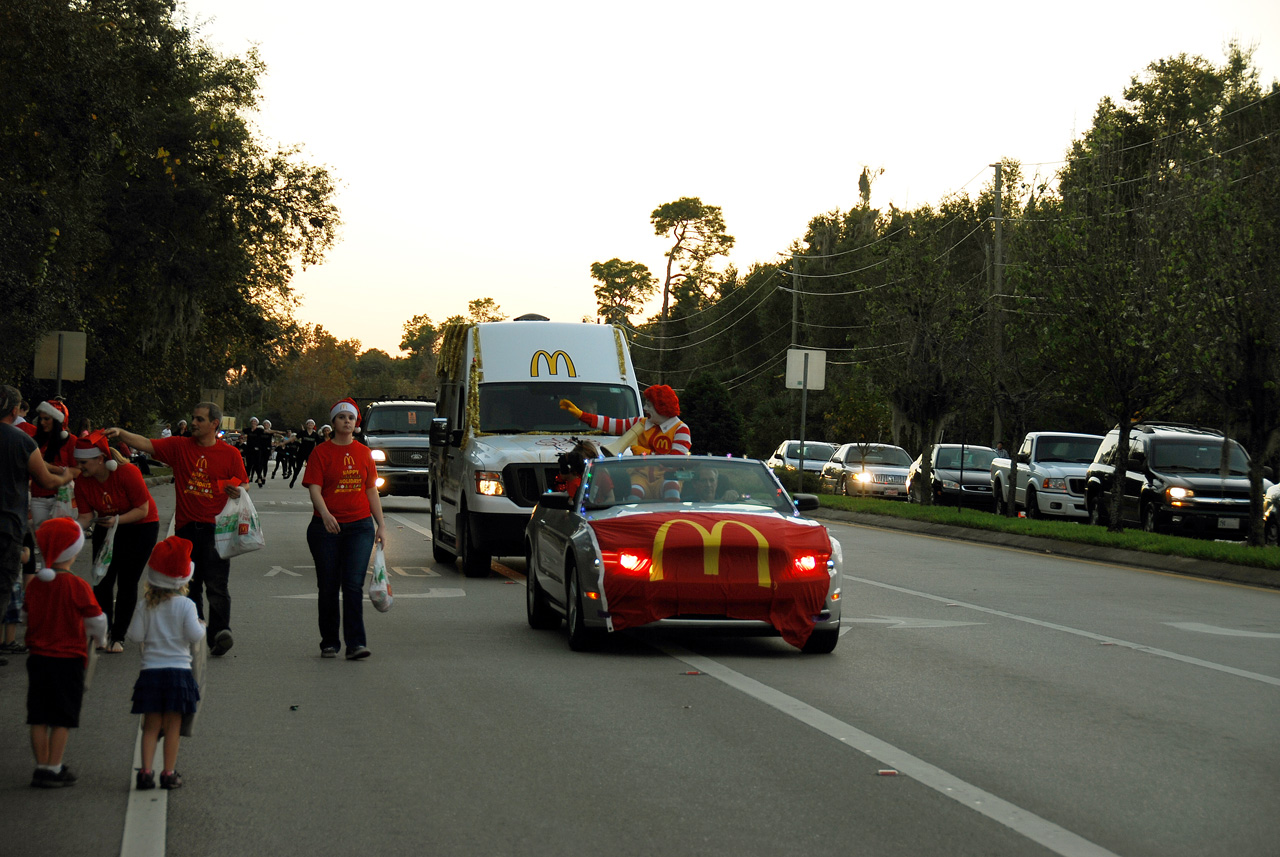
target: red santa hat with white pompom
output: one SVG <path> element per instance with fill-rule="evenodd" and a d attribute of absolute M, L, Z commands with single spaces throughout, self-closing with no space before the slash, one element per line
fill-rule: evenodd
<path fill-rule="evenodd" d="M 65 517 L 47 519 L 36 531 L 35 538 L 45 565 L 38 573 L 37 578 L 47 582 L 55 579 L 56 571 L 51 566 L 74 559 L 84 544 L 84 532 L 75 520 Z"/>
<path fill-rule="evenodd" d="M 118 463 L 113 455 L 105 434 L 100 431 L 94 431 L 87 437 L 77 439 L 74 451 L 74 457 L 78 460 L 88 460 L 103 456 L 105 460 L 105 468 L 111 472 L 117 469 Z"/>
<path fill-rule="evenodd" d="M 61 437 L 64 439 L 69 436 L 66 428 L 69 417 L 69 411 L 64 403 L 56 400 L 47 400 L 40 403 L 36 409 L 38 414 L 42 414 L 48 416 L 61 427 Z"/>

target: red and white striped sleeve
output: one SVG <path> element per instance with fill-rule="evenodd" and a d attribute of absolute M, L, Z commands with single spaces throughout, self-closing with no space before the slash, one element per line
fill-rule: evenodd
<path fill-rule="evenodd" d="M 591 427 L 611 435 L 619 436 L 624 434 L 637 423 L 644 419 L 644 416 L 624 419 L 620 419 L 583 412 L 578 419 Z"/>
<path fill-rule="evenodd" d="M 688 425 L 681 421 L 676 428 L 672 443 L 672 450 L 673 454 L 683 454 L 687 455 L 691 454 L 691 435 Z"/>

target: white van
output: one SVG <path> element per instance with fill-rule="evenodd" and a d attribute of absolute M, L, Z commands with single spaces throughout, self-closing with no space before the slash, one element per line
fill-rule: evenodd
<path fill-rule="evenodd" d="M 433 555 L 437 562 L 451 562 L 459 556 L 466 576 L 487 576 L 493 556 L 522 555 L 526 523 L 541 494 L 553 489 L 559 455 L 572 449 L 574 436 L 600 435 L 559 407 L 560 399 L 569 399 L 584 411 L 622 418 L 642 415 L 642 400 L 624 333 L 612 325 L 554 322 L 532 314 L 513 321 L 450 326 L 443 331 L 438 366 L 440 385 L 430 437 L 432 452 L 430 471 Z"/>

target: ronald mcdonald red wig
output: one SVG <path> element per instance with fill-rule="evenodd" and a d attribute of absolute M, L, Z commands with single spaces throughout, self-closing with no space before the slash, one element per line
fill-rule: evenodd
<path fill-rule="evenodd" d="M 653 404 L 658 413 L 665 417 L 672 417 L 680 415 L 680 406 L 678 397 L 672 388 L 666 385 L 653 385 L 646 389 L 643 394 L 644 398 Z"/>

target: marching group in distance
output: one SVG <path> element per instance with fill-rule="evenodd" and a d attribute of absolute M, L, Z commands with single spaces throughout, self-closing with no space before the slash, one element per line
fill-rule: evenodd
<path fill-rule="evenodd" d="M 137 790 L 156 788 L 154 757 L 163 738 L 163 765 L 157 778 L 161 789 L 179 788 L 184 783 L 176 768 L 182 718 L 196 712 L 201 694 L 192 669 L 193 650 L 207 638 L 211 656 L 222 657 L 233 647 L 228 558 L 218 553 L 214 521 L 250 484 L 265 485 L 272 447 L 277 449 L 276 464 L 293 487 L 301 472 L 314 509 L 306 537 L 316 567 L 321 658 L 335 658 L 345 639 L 347 660 L 360 661 L 370 656 L 362 617 L 363 583 L 374 544 L 383 544 L 384 526 L 372 455 L 355 437 L 361 412 L 352 398 L 334 403 L 324 432 L 309 419 L 301 433 L 283 433 L 253 419 L 239 446 L 221 440 L 222 413 L 217 403 L 200 402 L 174 432 L 167 424 L 155 439 L 114 427 L 95 431 L 84 420 L 78 434 L 69 429 L 69 406 L 58 397 L 39 403 L 34 418 L 17 388 L 0 384 L 0 614 L 4 621 L 0 666 L 8 666 L 6 655 L 27 655 L 27 718 L 36 765 L 30 785 L 41 788 L 74 786 L 78 777 L 62 762 L 71 729 L 78 727 L 91 645 L 101 654 L 122 653 L 125 643 L 141 643 L 141 667 L 132 692 L 132 713 L 142 714 L 142 765 L 134 780 Z M 176 504 L 171 535 L 159 540 L 160 516 L 143 473 L 151 458 L 172 468 Z M 94 586 L 70 570 L 88 539 L 92 551 Z M 25 621 L 26 634 L 20 642 L 16 632 Z"/>

